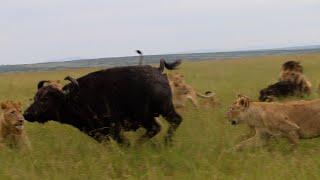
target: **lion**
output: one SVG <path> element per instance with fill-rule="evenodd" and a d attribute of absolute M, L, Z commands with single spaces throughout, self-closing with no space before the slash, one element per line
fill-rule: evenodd
<path fill-rule="evenodd" d="M 2 103 L 1 102 L 1 106 L 2 112 L 0 116 L 0 142 L 1 146 L 6 145 L 11 148 L 24 149 L 30 149 L 30 143 L 26 134 L 24 130 L 24 122 L 25 120 L 22 114 L 21 109 L 21 103 L 16 103 L 12 101 L 7 101 Z"/>
<path fill-rule="evenodd" d="M 310 95 L 312 86 L 311 82 L 307 79 L 305 75 L 303 75 L 303 68 L 300 64 L 300 62 L 294 61 L 286 61 L 282 66 L 282 70 L 280 74 L 279 81 L 288 81 L 293 83 L 297 85 L 297 89 L 298 95 L 302 95 L 301 96 L 304 94 Z"/>
<path fill-rule="evenodd" d="M 176 74 L 169 75 L 169 82 L 173 95 L 174 104 L 176 108 L 178 108 L 185 107 L 187 100 L 190 100 L 194 107 L 198 108 L 199 106 L 199 102 L 197 98 L 198 97 L 206 99 L 210 103 L 214 104 L 215 103 L 214 93 L 210 92 L 212 91 L 207 91 L 203 94 L 198 93 L 193 87 L 185 82 L 184 78 L 185 77 L 181 74 L 176 73 Z"/>
<path fill-rule="evenodd" d="M 247 97 L 239 94 L 238 97 L 234 103 L 230 107 L 227 113 L 227 116 L 232 125 L 244 123 L 255 130 L 255 135 L 237 145 L 234 149 L 240 150 L 248 146 L 253 146 L 257 147 L 266 145 L 268 141 L 269 137 L 284 137 L 288 139 L 290 143 L 294 147 L 298 146 L 299 139 L 303 139 L 314 138 L 320 136 L 320 99 L 308 101 L 300 100 L 302 101 L 293 101 L 284 103 L 274 102 L 253 102 Z"/>

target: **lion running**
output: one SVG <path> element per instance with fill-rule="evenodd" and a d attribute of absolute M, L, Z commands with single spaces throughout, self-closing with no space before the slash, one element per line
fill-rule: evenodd
<path fill-rule="evenodd" d="M 199 106 L 199 102 L 197 97 L 203 98 L 207 100 L 209 104 L 210 103 L 213 104 L 217 103 L 215 101 L 214 95 L 215 94 L 210 91 L 205 92 L 205 94 L 201 94 L 197 92 L 196 91 L 192 86 L 187 84 L 184 79 L 184 75 L 176 73 L 174 74 L 170 74 L 169 77 L 169 83 L 173 94 L 174 104 L 176 108 L 186 107 L 185 106 L 189 99 L 194 106 L 194 107 L 198 108 Z"/>
<path fill-rule="evenodd" d="M 22 114 L 21 113 L 21 104 L 10 101 L 8 101 L 1 104 L 1 106 L 2 112 L 0 116 L 0 142 L 1 146 L 6 145 L 12 148 L 24 149 L 30 149 L 30 144 L 26 134 L 24 130 L 24 118 Z"/>
<path fill-rule="evenodd" d="M 255 135 L 237 145 L 235 149 L 242 149 L 247 146 L 262 146 L 266 144 L 269 137 L 272 136 L 277 137 L 279 136 L 287 138 L 292 145 L 297 146 L 299 139 L 314 138 L 320 136 L 320 100 L 304 101 L 294 101 L 285 103 L 271 102 L 252 102 L 247 96 L 238 95 L 237 99 L 230 107 L 227 113 L 227 116 L 232 125 L 236 125 L 242 123 L 244 123 L 255 130 Z"/>

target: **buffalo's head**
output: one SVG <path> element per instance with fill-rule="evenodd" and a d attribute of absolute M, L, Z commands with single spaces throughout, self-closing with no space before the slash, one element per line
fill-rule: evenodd
<path fill-rule="evenodd" d="M 34 97 L 34 101 L 26 110 L 23 115 L 27 121 L 44 123 L 50 120 L 58 120 L 61 113 L 69 102 L 67 102 L 70 98 L 71 94 L 79 89 L 79 85 L 76 80 L 68 76 L 64 79 L 71 82 L 68 88 L 64 89 L 60 88 L 54 84 L 50 81 L 40 81 L 38 84 L 38 91 Z"/>

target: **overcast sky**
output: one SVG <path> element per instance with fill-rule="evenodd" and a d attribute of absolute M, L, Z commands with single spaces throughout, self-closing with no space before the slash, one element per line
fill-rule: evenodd
<path fill-rule="evenodd" d="M 0 64 L 16 64 L 63 60 L 71 58 L 86 58 L 135 55 L 134 50 L 141 49 L 147 54 L 156 54 L 180 52 L 185 52 L 205 49 L 224 50 L 267 48 L 316 44 L 320 44 L 320 0 L 156 0 L 39 0 L 1 0 L 0 5 Z"/>

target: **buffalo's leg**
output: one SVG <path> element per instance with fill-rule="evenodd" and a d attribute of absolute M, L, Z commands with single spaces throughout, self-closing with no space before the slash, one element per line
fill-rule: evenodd
<path fill-rule="evenodd" d="M 121 144 L 124 142 L 123 139 L 121 132 L 121 125 L 119 120 L 112 120 L 110 124 L 110 137 L 118 143 Z"/>
<path fill-rule="evenodd" d="M 168 144 L 172 142 L 172 138 L 174 133 L 181 123 L 182 122 L 182 118 L 178 113 L 177 114 L 173 108 L 173 111 L 168 114 L 165 118 L 168 122 L 169 124 L 169 128 L 167 132 L 167 134 L 165 138 L 165 143 Z"/>
<path fill-rule="evenodd" d="M 142 126 L 146 129 L 146 133 L 139 138 L 138 140 L 138 144 L 142 144 L 144 143 L 153 137 L 161 131 L 161 127 L 157 122 L 154 117 L 152 117 L 148 119 L 150 121 L 145 122 Z"/>

